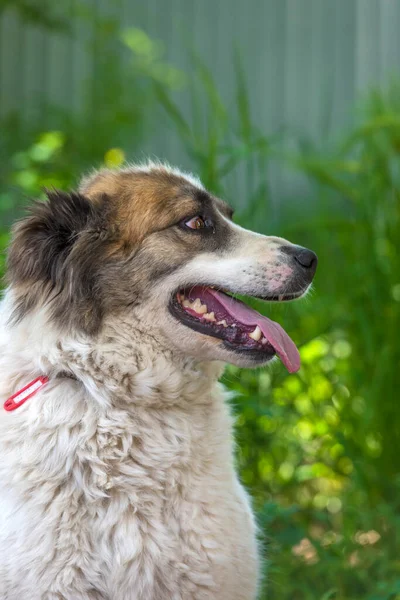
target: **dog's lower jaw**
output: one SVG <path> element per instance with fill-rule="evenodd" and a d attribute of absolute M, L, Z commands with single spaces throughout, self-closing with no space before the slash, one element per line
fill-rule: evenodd
<path fill-rule="evenodd" d="M 174 598 L 201 600 L 254 600 L 256 594 L 258 563 L 254 521 L 247 496 L 236 477 L 232 456 L 231 418 L 217 380 L 219 365 L 212 363 L 197 365 L 161 350 L 148 335 L 134 336 L 134 323 L 115 322 L 107 326 L 95 342 L 71 339 L 54 346 L 52 337 L 49 349 L 39 356 L 38 348 L 32 348 L 32 364 L 18 364 L 18 335 L 14 333 L 7 347 L 8 356 L 0 354 L 0 378 L 11 369 L 30 373 L 35 364 L 72 371 L 79 381 L 65 379 L 51 382 L 43 392 L 0 423 L 0 494 L 2 509 L 0 513 L 0 596 L 15 600 L 26 597 L 35 600 L 49 595 L 49 591 L 66 599 L 168 600 Z"/>

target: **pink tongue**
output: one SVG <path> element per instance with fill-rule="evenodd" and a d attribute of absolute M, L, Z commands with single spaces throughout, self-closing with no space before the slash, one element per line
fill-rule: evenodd
<path fill-rule="evenodd" d="M 252 326 L 259 326 L 263 334 L 278 355 L 289 372 L 295 372 L 299 370 L 300 366 L 300 357 L 296 346 L 289 336 L 279 324 L 261 315 L 243 303 L 215 290 L 211 288 L 207 288 L 207 292 L 213 295 L 216 299 L 229 313 L 233 317 L 238 321 L 245 325 Z"/>

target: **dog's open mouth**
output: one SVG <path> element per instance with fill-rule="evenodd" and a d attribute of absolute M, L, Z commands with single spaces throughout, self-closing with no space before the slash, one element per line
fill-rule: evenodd
<path fill-rule="evenodd" d="M 180 290 L 173 296 L 170 308 L 175 317 L 191 328 L 204 334 L 219 338 L 223 341 L 225 346 L 230 350 L 250 355 L 261 362 L 277 354 L 289 372 L 296 372 L 300 367 L 300 360 L 299 353 L 293 341 L 279 324 L 262 315 L 242 302 L 223 292 L 210 287 L 200 286 L 195 286 Z"/>

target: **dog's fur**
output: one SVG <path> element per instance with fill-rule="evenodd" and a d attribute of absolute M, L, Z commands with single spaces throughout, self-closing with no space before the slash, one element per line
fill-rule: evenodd
<path fill-rule="evenodd" d="M 35 204 L 30 215 L 15 226 L 8 262 L 8 286 L 0 307 L 0 403 L 39 375 L 46 374 L 51 382 L 16 411 L 8 413 L 1 408 L 0 429 L 0 597 L 5 600 L 253 600 L 257 593 L 259 564 L 254 520 L 247 495 L 235 474 L 232 445 L 232 420 L 218 379 L 225 361 L 242 366 L 261 364 L 253 358 L 230 351 L 216 338 L 195 332 L 176 319 L 168 309 L 171 296 L 179 287 L 197 284 L 222 286 L 238 293 L 265 296 L 299 288 L 286 240 L 254 234 L 232 224 L 229 206 L 207 193 L 197 179 L 165 166 L 152 164 L 115 171 L 100 171 L 83 180 L 78 193 L 48 192 L 48 202 Z M 205 213 L 214 221 L 214 232 L 186 231 L 180 224 L 186 218 Z"/>

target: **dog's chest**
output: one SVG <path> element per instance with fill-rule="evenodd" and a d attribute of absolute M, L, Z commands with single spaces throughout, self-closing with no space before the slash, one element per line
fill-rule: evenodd
<path fill-rule="evenodd" d="M 112 597 L 126 588 L 126 598 L 145 598 L 161 600 L 168 598 L 206 600 L 220 593 L 222 581 L 227 590 L 226 578 L 230 579 L 233 587 L 230 598 L 252 598 L 249 589 L 256 589 L 256 551 L 254 539 L 254 526 L 246 496 L 237 481 L 232 464 L 230 429 L 230 418 L 225 408 L 215 411 L 203 406 L 196 410 L 191 409 L 190 417 L 180 410 L 163 414 L 144 414 L 136 417 L 135 421 L 118 433 L 108 422 L 100 424 L 96 441 L 98 448 L 97 455 L 104 467 L 100 470 L 97 461 L 92 469 L 93 484 L 106 494 L 101 502 L 94 503 L 87 516 L 92 537 L 91 546 L 96 549 L 96 563 L 101 564 L 106 576 L 108 594 Z M 135 588 L 138 595 L 129 596 Z M 246 591 L 239 595 L 241 585 Z"/>
<path fill-rule="evenodd" d="M 142 447 L 143 456 L 132 464 L 122 463 L 108 479 L 106 486 L 111 485 L 108 496 L 91 516 L 92 545 L 98 552 L 96 559 L 107 574 L 107 593 L 113 598 L 118 591 L 121 597 L 160 600 L 167 598 L 205 600 L 212 598 L 224 599 L 221 589 L 229 592 L 229 600 L 253 598 L 257 577 L 256 570 L 257 556 L 254 525 L 246 497 L 230 465 L 212 461 L 209 453 L 193 456 L 188 448 L 165 452 L 168 459 L 160 462 Z M 121 477 L 124 484 L 118 486 Z M 99 522 L 107 525 L 99 528 Z M 126 596 L 121 594 L 126 588 Z"/>
<path fill-rule="evenodd" d="M 20 568 L 15 588 L 21 598 L 24 590 L 38 585 L 36 578 L 40 572 L 41 585 L 63 593 L 67 579 L 71 592 L 68 598 L 86 597 L 83 592 L 98 600 L 167 600 L 251 599 L 256 586 L 256 554 L 254 526 L 246 497 L 237 480 L 233 469 L 229 413 L 222 403 L 160 411 L 146 407 L 131 414 L 114 409 L 100 419 L 84 414 L 72 424 L 70 420 L 50 434 L 47 428 L 41 428 L 29 442 L 31 450 L 26 449 L 13 464 L 3 465 L 1 484 L 9 488 L 11 480 L 18 480 L 21 528 L 15 521 L 15 510 L 4 516 L 4 527 L 10 531 L 0 551 L 5 578 L 13 568 L 7 557 L 15 555 L 12 546 L 23 548 L 24 564 L 30 564 L 26 573 Z"/>

